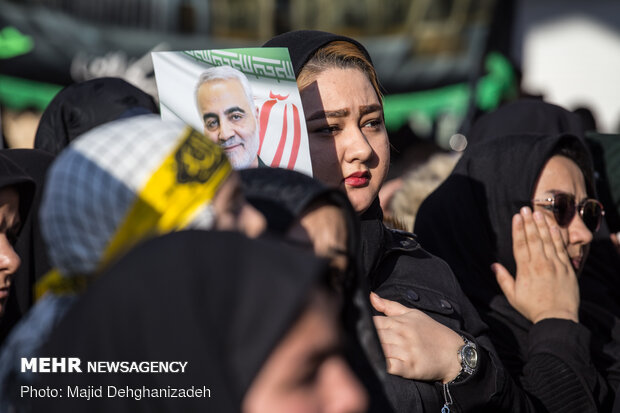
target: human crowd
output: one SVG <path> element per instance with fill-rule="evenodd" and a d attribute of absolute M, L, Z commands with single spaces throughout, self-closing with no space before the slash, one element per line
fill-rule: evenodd
<path fill-rule="evenodd" d="M 620 380 L 620 250 L 616 242 L 618 203 L 606 202 L 610 184 L 595 155 L 593 133 L 580 115 L 540 100 L 517 100 L 478 118 L 468 136 L 468 147 L 442 182 L 414 210 L 416 227 L 396 228 L 386 225 L 379 195 L 390 165 L 390 145 L 384 121 L 380 83 L 366 48 L 354 39 L 320 31 L 295 31 L 273 37 L 263 47 L 285 47 L 289 50 L 306 117 L 313 177 L 290 170 L 261 166 L 238 170 L 228 156 L 233 146 L 219 145 L 227 119 L 208 113 L 220 123 L 205 124 L 205 134 L 179 122 L 162 120 L 152 97 L 118 78 L 100 78 L 68 86 L 53 99 L 41 118 L 33 149 L 0 150 L 0 412 L 102 411 L 321 412 L 620 412 L 615 396 Z M 145 374 L 40 373 L 23 370 L 23 360 L 43 357 L 101 361 L 186 361 L 183 374 Z M 100 397 L 95 390 L 108 386 L 142 391 L 135 397 Z M 171 397 L 171 389 L 209 388 L 209 397 Z M 62 389 L 58 397 L 43 396 L 38 389 Z M 68 396 L 68 389 L 84 389 L 91 396 Z M 407 196 L 401 192 L 393 197 L 408 207 Z"/>

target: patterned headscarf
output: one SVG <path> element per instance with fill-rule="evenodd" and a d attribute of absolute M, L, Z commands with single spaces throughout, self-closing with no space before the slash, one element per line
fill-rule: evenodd
<path fill-rule="evenodd" d="M 82 289 L 74 286 L 49 286 L 50 278 L 80 284 L 88 282 L 87 278 L 144 238 L 188 227 L 206 229 L 212 228 L 214 218 L 210 203 L 217 190 L 231 172 L 231 167 L 221 149 L 201 134 L 179 123 L 162 121 L 157 115 L 145 115 L 113 122 L 87 132 L 62 152 L 50 169 L 40 212 L 42 231 L 52 263 L 57 270 L 55 275 L 48 275 L 37 289 L 37 296 L 49 289 L 59 292 Z"/>

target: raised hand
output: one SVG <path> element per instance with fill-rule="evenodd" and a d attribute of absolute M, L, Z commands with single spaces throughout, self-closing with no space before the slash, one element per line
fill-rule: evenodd
<path fill-rule="evenodd" d="M 534 323 L 547 318 L 556 318 L 572 320 L 578 323 L 579 291 L 577 278 L 567 253 L 560 233 L 555 222 L 549 222 L 538 210 L 532 214 L 530 207 L 523 207 L 519 214 L 513 215 L 512 226 L 513 252 L 516 263 L 516 276 L 512 276 L 505 267 L 498 263 L 491 265 L 499 285 L 511 305 L 526 318 Z"/>

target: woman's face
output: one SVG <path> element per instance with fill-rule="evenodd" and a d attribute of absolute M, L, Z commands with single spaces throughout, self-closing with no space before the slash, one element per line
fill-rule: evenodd
<path fill-rule="evenodd" d="M 343 413 L 365 412 L 367 407 L 367 394 L 353 374 L 339 351 L 340 343 L 337 303 L 335 299 L 324 292 L 316 291 L 307 308 L 268 358 L 248 390 L 243 401 L 242 413 L 277 413 L 281 412 L 314 413 L 324 412 Z"/>
<path fill-rule="evenodd" d="M 317 256 L 325 258 L 330 261 L 330 266 L 334 274 L 345 274 L 349 264 L 348 260 L 347 231 L 346 221 L 342 212 L 338 207 L 330 204 L 322 204 L 305 211 L 301 218 L 290 228 L 287 234 L 287 238 L 298 244 L 304 245 L 313 250 Z"/>
<path fill-rule="evenodd" d="M 9 291 L 14 272 L 19 268 L 20 262 L 20 258 L 15 252 L 13 247 L 15 239 L 20 227 L 19 204 L 19 194 L 14 188 L 10 187 L 0 188 L 0 317 L 4 314 L 9 295 Z"/>
<path fill-rule="evenodd" d="M 212 203 L 215 215 L 215 229 L 223 231 L 238 231 L 243 233 L 250 238 L 256 238 L 263 232 L 266 227 L 266 221 L 263 215 L 248 203 L 243 195 L 238 173 L 233 171 L 219 189 L 213 199 Z"/>
<path fill-rule="evenodd" d="M 357 69 L 346 69 L 330 68 L 320 73 L 315 81 L 301 91 L 301 96 L 309 137 L 309 143 L 314 177 L 326 184 L 344 190 L 357 213 L 363 213 L 371 204 L 376 197 L 387 174 L 389 163 L 389 143 L 384 121 L 381 103 L 371 83 L 363 72 Z"/>
<path fill-rule="evenodd" d="M 587 198 L 586 186 L 584 176 L 577 164 L 568 158 L 560 155 L 556 155 L 549 159 L 542 170 L 535 189 L 533 199 L 547 199 L 560 192 L 575 196 L 576 204 Z M 589 250 L 589 245 L 592 240 L 593 236 L 582 220 L 580 215 L 577 211 L 567 227 L 559 227 L 567 252 L 577 275 L 581 271 Z M 556 223 L 553 212 L 540 205 L 535 205 L 534 209 L 542 212 L 552 222 Z"/>

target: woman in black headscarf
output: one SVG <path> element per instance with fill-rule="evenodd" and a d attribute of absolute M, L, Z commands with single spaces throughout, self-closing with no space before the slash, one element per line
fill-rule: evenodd
<path fill-rule="evenodd" d="M 251 168 L 240 171 L 244 194 L 247 200 L 266 217 L 269 232 L 273 235 L 285 238 L 297 244 L 314 250 L 318 255 L 331 260 L 335 273 L 342 273 L 334 281 L 338 289 L 342 291 L 348 290 L 357 283 L 357 257 L 355 253 L 358 249 L 359 227 L 355 212 L 345 194 L 335 189 L 326 187 L 318 181 L 299 172 L 278 168 Z"/>
<path fill-rule="evenodd" d="M 0 151 L 0 157 L 10 161 L 19 166 L 20 171 L 15 169 L 19 176 L 32 182 L 32 187 L 36 187 L 34 193 L 20 198 L 21 203 L 27 204 L 29 197 L 32 197 L 32 202 L 28 213 L 21 217 L 21 226 L 14 244 L 14 249 L 20 259 L 20 265 L 13 275 L 12 285 L 5 315 L 0 323 L 0 341 L 1 343 L 10 329 L 33 304 L 33 287 L 36 281 L 44 275 L 50 268 L 45 246 L 40 233 L 38 211 L 46 173 L 49 166 L 53 160 L 52 156 L 43 151 L 30 149 L 9 149 Z M 7 169 L 1 179 L 7 180 L 16 177 Z"/>
<path fill-rule="evenodd" d="M 34 147 L 56 155 L 62 151 L 69 143 L 84 133 L 102 124 L 118 119 L 142 114 L 159 113 L 159 109 L 151 96 L 121 78 L 98 78 L 70 85 L 61 90 L 50 103 L 42 115 L 35 137 Z"/>
<path fill-rule="evenodd" d="M 329 259 L 332 274 L 331 281 L 336 290 L 340 292 L 344 300 L 344 323 L 347 336 L 345 341 L 347 358 L 369 392 L 370 398 L 370 411 L 389 412 L 391 408 L 380 383 L 374 371 L 385 371 L 385 363 L 374 327 L 366 294 L 368 290 L 366 279 L 359 274 L 359 224 L 356 214 L 344 193 L 337 189 L 327 187 L 315 179 L 295 171 L 277 168 L 251 168 L 240 171 L 245 198 L 266 217 L 268 233 L 295 245 L 314 251 L 319 256 Z M 370 353 L 363 349 L 374 349 Z"/>
<path fill-rule="evenodd" d="M 263 412 L 324 411 L 353 412 L 364 411 L 365 395 L 337 352 L 338 340 L 337 299 L 327 285 L 327 263 L 297 249 L 270 240 L 251 240 L 235 233 L 199 231 L 185 231 L 155 239 L 138 247 L 109 269 L 70 311 L 54 333 L 42 353 L 57 357 L 64 355 L 80 358 L 83 370 L 87 361 L 183 361 L 184 372 L 163 374 L 64 374 L 41 375 L 41 385 L 55 388 L 103 386 L 103 397 L 89 400 L 82 398 L 35 399 L 35 411 L 164 411 Z M 148 397 L 143 390 L 141 400 L 134 400 L 136 393 L 126 397 L 108 397 L 107 391 L 134 389 L 209 389 L 208 395 L 186 398 Z"/>
<path fill-rule="evenodd" d="M 376 75 L 367 51 L 360 43 L 347 37 L 316 31 L 298 31 L 277 36 L 266 43 L 266 47 L 288 47 L 304 107 L 314 176 L 325 184 L 344 190 L 361 220 L 361 241 L 362 273 L 367 279 L 371 289 L 389 301 L 373 296 L 373 306 L 389 317 L 375 317 L 379 335 L 382 340 L 390 374 L 377 370 L 379 376 L 385 376 L 384 389 L 397 411 L 438 411 L 453 404 L 463 411 L 484 409 L 525 411 L 532 408 L 530 401 L 519 392 L 503 369 L 485 333 L 486 327 L 461 290 L 453 274 L 445 263 L 423 250 L 412 234 L 390 230 L 382 224 L 382 213 L 377 195 L 387 173 L 389 162 L 389 142 L 384 123 L 381 96 Z M 465 353 L 471 356 L 458 358 Z"/>
<path fill-rule="evenodd" d="M 42 246 L 32 237 L 33 219 L 32 207 L 35 196 L 35 182 L 31 176 L 18 166 L 23 159 L 21 155 L 35 151 L 27 150 L 1 150 L 0 155 L 0 303 L 0 342 L 2 342 L 23 311 L 25 311 L 29 302 L 25 303 L 19 300 L 23 298 L 29 299 L 30 288 L 28 288 L 29 270 L 20 271 L 20 263 L 26 267 L 32 265 L 40 254 L 44 254 L 44 249 L 33 250 L 37 245 Z M 26 276 L 26 280 L 16 278 Z"/>
<path fill-rule="evenodd" d="M 592 332 L 593 360 L 599 371 L 603 372 L 613 387 L 617 389 L 620 382 L 620 303 L 619 295 L 620 281 L 617 276 L 620 265 L 620 255 L 616 253 L 610 238 L 610 232 L 607 223 L 611 215 L 604 195 L 609 191 L 606 176 L 605 162 L 596 141 L 590 133 L 586 135 L 587 125 L 580 116 L 561 107 L 538 99 L 521 99 L 505 105 L 480 117 L 474 125 L 468 139 L 470 146 L 506 135 L 531 133 L 553 135 L 567 133 L 573 135 L 586 142 L 592 154 L 597 197 L 606 208 L 605 218 L 602 222 L 591 243 L 589 254 L 579 278 L 580 300 L 580 322 Z"/>
<path fill-rule="evenodd" d="M 570 135 L 555 136 L 519 134 L 497 137 L 475 144 L 468 149 L 448 179 L 422 204 L 416 220 L 416 232 L 429 250 L 446 260 L 454 271 L 462 287 L 490 328 L 490 336 L 504 364 L 521 387 L 549 411 L 595 412 L 609 410 L 610 396 L 607 386 L 590 360 L 590 338 L 588 330 L 578 322 L 579 292 L 576 276 L 583 268 L 589 245 L 602 217 L 602 206 L 594 198 L 590 158 L 581 139 Z"/>

